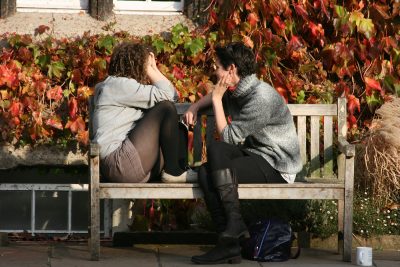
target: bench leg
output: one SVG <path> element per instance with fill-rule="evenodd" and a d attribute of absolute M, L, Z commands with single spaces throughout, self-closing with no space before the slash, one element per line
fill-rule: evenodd
<path fill-rule="evenodd" d="M 344 233 L 343 231 L 344 236 L 343 255 L 343 261 L 351 262 L 352 244 L 353 218 L 353 206 L 354 170 L 354 157 L 348 157 L 345 162 L 345 184 L 344 217 Z"/>
<path fill-rule="evenodd" d="M 338 254 L 339 254 L 343 255 L 344 243 L 344 223 L 345 225 L 344 218 L 344 200 L 338 200 L 338 207 L 337 205 L 338 211 Z"/>
<path fill-rule="evenodd" d="M 99 181 L 99 157 L 90 158 L 90 164 L 89 195 L 89 199 L 90 207 L 89 205 L 90 222 L 89 233 L 90 237 L 89 239 L 90 259 L 94 261 L 98 261 L 100 252 L 100 216 Z"/>

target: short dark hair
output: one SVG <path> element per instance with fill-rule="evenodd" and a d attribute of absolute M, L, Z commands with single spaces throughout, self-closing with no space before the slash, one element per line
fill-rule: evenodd
<path fill-rule="evenodd" d="M 132 78 L 139 82 L 143 84 L 147 83 L 148 79 L 146 71 L 146 67 L 148 59 L 149 53 L 151 52 L 151 48 L 145 45 L 140 43 L 126 42 L 122 42 L 115 47 L 112 54 L 108 71 L 108 74 L 111 76 Z"/>
<path fill-rule="evenodd" d="M 241 42 L 234 42 L 224 46 L 217 46 L 215 50 L 216 50 L 216 54 L 222 66 L 226 69 L 233 63 L 237 68 L 239 77 L 242 78 L 255 73 L 256 69 L 256 65 L 255 56 L 252 50 Z"/>

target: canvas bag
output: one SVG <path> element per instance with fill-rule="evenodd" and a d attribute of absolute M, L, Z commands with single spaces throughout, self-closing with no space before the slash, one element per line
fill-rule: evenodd
<path fill-rule="evenodd" d="M 289 223 L 278 220 L 270 219 L 265 220 L 260 220 L 252 224 L 249 228 L 250 238 L 245 241 L 242 245 L 242 256 L 247 259 L 250 260 L 266 262 L 273 262 L 286 261 L 289 259 L 298 257 L 300 253 L 300 248 L 295 255 L 292 257 L 291 252 L 292 243 L 295 238 L 290 226 Z"/>

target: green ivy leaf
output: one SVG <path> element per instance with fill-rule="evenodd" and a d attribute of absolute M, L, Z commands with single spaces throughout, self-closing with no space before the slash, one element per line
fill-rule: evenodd
<path fill-rule="evenodd" d="M 296 99 L 297 103 L 301 104 L 305 103 L 305 94 L 304 90 L 300 90 L 302 91 L 298 92 L 297 97 Z"/>
<path fill-rule="evenodd" d="M 189 27 L 185 26 L 181 23 L 178 23 L 180 24 L 176 24 L 172 29 L 171 32 L 173 36 L 185 35 L 189 33 L 188 28 Z"/>
<path fill-rule="evenodd" d="M 335 5 L 335 11 L 339 18 L 342 18 L 346 16 L 348 12 L 347 11 L 343 6 Z"/>
<path fill-rule="evenodd" d="M 163 40 L 161 39 L 154 39 L 152 43 L 152 45 L 156 50 L 156 52 L 157 54 L 163 51 L 165 46 L 165 44 Z"/>
<path fill-rule="evenodd" d="M 48 75 L 51 78 L 55 77 L 60 78 L 61 78 L 62 74 L 62 73 L 65 69 L 65 68 L 64 64 L 60 61 L 56 61 L 58 62 L 51 62 L 50 66 L 49 64 Z"/>
<path fill-rule="evenodd" d="M 104 49 L 103 48 L 106 50 L 106 54 L 109 55 L 112 53 L 114 46 L 117 42 L 115 38 L 109 35 L 107 35 L 102 37 L 97 41 L 97 45 L 100 49 Z"/>
<path fill-rule="evenodd" d="M 376 96 L 376 94 L 375 93 L 370 96 L 366 96 L 366 101 L 370 110 L 372 111 L 376 108 L 375 107 L 382 105 L 380 104 L 384 104 L 381 102 L 383 102 L 381 98 Z"/>
<path fill-rule="evenodd" d="M 217 39 L 217 32 L 211 32 L 209 33 L 208 42 L 211 43 L 212 43 L 216 41 Z"/>
<path fill-rule="evenodd" d="M 0 108 L 4 109 L 8 109 L 10 105 L 10 101 L 8 100 L 0 100 Z"/>
<path fill-rule="evenodd" d="M 375 27 L 371 19 L 362 19 L 359 26 L 358 27 L 359 32 L 360 32 L 365 35 L 368 39 L 372 37 L 374 35 L 375 31 Z"/>
<path fill-rule="evenodd" d="M 359 26 L 360 25 L 362 20 L 364 19 L 364 15 L 359 11 L 354 11 L 350 13 L 349 21 L 352 23 L 356 23 L 355 24 L 358 28 Z"/>
<path fill-rule="evenodd" d="M 27 47 L 32 50 L 33 59 L 36 64 L 37 64 L 37 61 L 36 61 L 39 56 L 40 56 L 40 52 L 39 47 L 33 44 L 31 44 Z"/>
<path fill-rule="evenodd" d="M 196 55 L 197 54 L 203 50 L 205 46 L 205 40 L 202 38 L 196 37 L 198 38 L 196 38 L 185 43 L 184 46 L 185 49 L 190 51 L 189 55 L 192 56 Z"/>
<path fill-rule="evenodd" d="M 36 60 L 35 59 L 35 63 L 39 65 L 42 68 L 47 67 L 45 66 L 49 65 L 50 61 L 50 55 L 47 54 L 45 55 L 38 56 Z"/>

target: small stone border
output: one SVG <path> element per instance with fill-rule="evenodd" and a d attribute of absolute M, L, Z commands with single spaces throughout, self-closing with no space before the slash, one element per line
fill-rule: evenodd
<path fill-rule="evenodd" d="M 88 165 L 87 152 L 77 151 L 76 152 L 65 150 L 52 146 L 36 146 L 38 147 L 25 146 L 20 148 L 16 148 L 10 145 L 0 145 L 0 169 L 11 169 L 20 166 L 51 165 L 49 166 L 64 166 L 66 165 L 71 166 Z"/>

